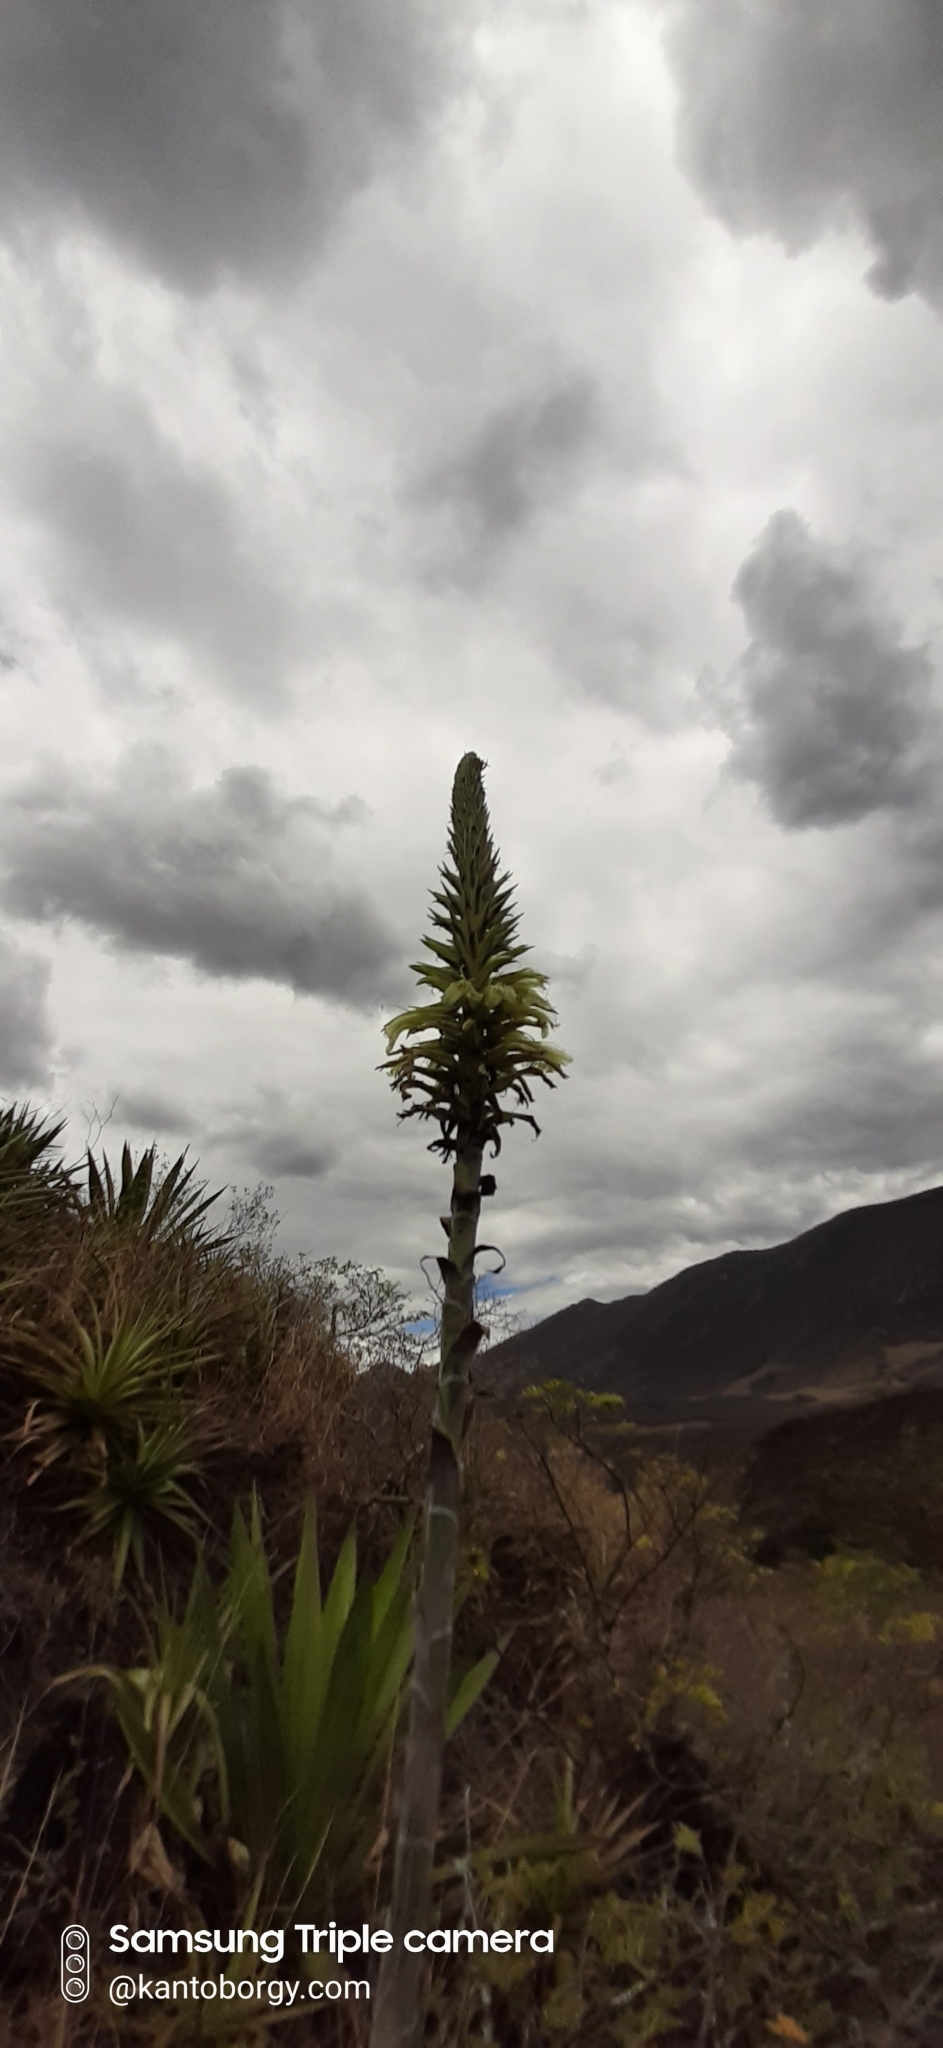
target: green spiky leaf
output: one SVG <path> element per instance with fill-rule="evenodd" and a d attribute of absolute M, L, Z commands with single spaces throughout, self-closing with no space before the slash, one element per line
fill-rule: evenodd
<path fill-rule="evenodd" d="M 101 1170 L 89 1148 L 87 1156 L 88 1214 L 98 1225 L 148 1242 L 201 1243 L 204 1249 L 216 1248 L 224 1242 L 224 1236 L 210 1237 L 203 1219 L 219 1198 L 219 1191 L 209 1194 L 201 1183 L 194 1182 L 195 1164 L 186 1167 L 186 1153 L 180 1155 L 162 1175 L 156 1176 L 156 1145 L 146 1149 L 135 1166 L 130 1148 L 126 1142 L 122 1149 L 120 1178 L 117 1182 L 109 1158 L 103 1153 Z"/>

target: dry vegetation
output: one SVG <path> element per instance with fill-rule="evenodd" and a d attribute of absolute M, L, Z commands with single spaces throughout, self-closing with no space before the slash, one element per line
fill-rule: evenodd
<path fill-rule="evenodd" d="M 376 1583 L 421 1501 L 431 1387 L 425 1370 L 408 1370 L 398 1299 L 377 1273 L 279 1258 L 259 1199 L 242 1203 L 227 1234 L 184 1169 L 127 1160 L 121 1173 L 64 1174 L 50 1132 L 27 1113 L 0 1117 L 0 1381 L 6 1454 L 0 1618 L 5 1677 L 0 1708 L 1 2041 L 28 2048 L 205 2041 L 365 2042 L 368 2015 L 350 2004 L 313 2022 L 243 2010 L 225 2035 L 216 2008 L 116 2015 L 100 1997 L 68 2014 L 57 1994 L 60 1928 L 84 1921 L 101 1957 L 108 1925 L 277 1926 L 307 1912 L 378 1921 L 388 1894 L 403 1628 L 380 1635 L 369 1596 L 321 1614 L 322 1697 L 297 1645 L 313 1639 L 311 1575 L 292 1590 L 307 1503 L 315 1501 L 323 1583 L 354 1582 L 347 1532 L 356 1526 L 360 1585 Z M 646 1450 L 612 1402 L 549 1385 L 505 1413 L 482 1401 L 470 1439 L 458 1651 L 465 1665 L 501 1642 L 499 1668 L 450 1745 L 437 1895 L 444 1924 L 555 1927 L 553 1956 L 443 1958 L 434 1975 L 429 2042 L 582 2048 L 757 2048 L 776 2040 L 862 2048 L 933 2048 L 943 2037 L 943 1606 L 938 1560 L 923 1572 L 859 1549 L 761 1567 L 755 1537 L 708 1472 Z M 303 1869 L 278 1803 L 321 1821 L 322 1854 Z M 297 1728 L 264 1717 L 293 1656 Z M 230 1774 L 195 1700 L 201 1686 L 214 1699 Z M 296 1792 L 251 1791 L 295 1758 Z M 405 1613 L 412 1552 L 385 1582 Z M 241 1791 L 235 1754 L 261 1759 Z M 309 1626 L 290 1629 L 292 1602 Z"/>

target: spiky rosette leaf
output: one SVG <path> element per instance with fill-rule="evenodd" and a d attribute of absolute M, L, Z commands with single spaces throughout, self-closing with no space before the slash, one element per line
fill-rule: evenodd
<path fill-rule="evenodd" d="M 447 1158 L 468 1140 L 500 1149 L 500 1127 L 521 1120 L 538 1129 L 530 1108 L 535 1080 L 551 1087 L 562 1075 L 569 1056 L 546 1042 L 557 1017 L 546 997 L 547 976 L 517 963 L 530 949 L 518 941 L 519 914 L 513 909 L 513 887 L 508 873 L 499 873 L 484 794 L 481 759 L 471 752 L 460 761 L 453 786 L 448 856 L 440 871 L 441 887 L 432 892 L 432 932 L 421 941 L 430 958 L 412 965 L 421 986 L 433 991 L 433 1000 L 402 1011 L 385 1026 L 389 1056 L 382 1067 L 406 1105 L 400 1114 L 437 1121 L 441 1133 L 430 1148 Z"/>

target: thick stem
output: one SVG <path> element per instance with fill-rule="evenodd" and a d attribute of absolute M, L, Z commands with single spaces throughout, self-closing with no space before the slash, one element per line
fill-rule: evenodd
<path fill-rule="evenodd" d="M 480 1204 L 481 1145 L 467 1144 L 459 1147 L 454 1166 L 448 1257 L 443 1266 L 445 1289 L 442 1316 L 439 1384 L 431 1438 L 423 1565 L 417 1606 L 415 1650 L 404 1777 L 396 1847 L 390 1927 L 394 1945 L 381 1966 L 369 2048 L 416 2048 L 423 2030 L 425 1956 L 403 1947 L 407 1932 L 427 1929 L 442 1776 L 445 1715 L 448 1707 L 461 1490 L 461 1445 L 470 1404 L 469 1366 L 478 1336 L 474 1318 L 474 1260 Z"/>

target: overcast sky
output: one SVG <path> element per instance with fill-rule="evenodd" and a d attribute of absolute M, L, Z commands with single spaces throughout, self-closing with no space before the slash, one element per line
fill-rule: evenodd
<path fill-rule="evenodd" d="M 943 1176 L 943 16 L 931 0 L 397 0 L 7 0 L 0 16 L 0 1085 L 68 1116 L 73 1157 L 91 1135 L 195 1153 L 214 1184 L 274 1182 L 287 1247 L 379 1264 L 417 1293 L 448 1181 L 417 1124 L 397 1125 L 379 1025 L 404 1000 L 445 838 L 451 775 L 466 748 L 484 756 L 495 837 L 517 883 L 523 935 L 550 976 L 571 1077 L 539 1106 L 544 1135 L 508 1138 L 488 1219 L 528 1314 L 629 1291 L 721 1250 L 777 1241 L 847 1205 L 911 1192 Z"/>

